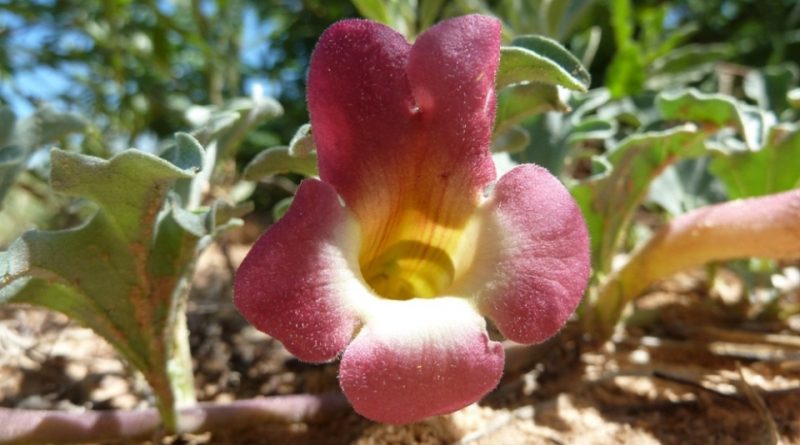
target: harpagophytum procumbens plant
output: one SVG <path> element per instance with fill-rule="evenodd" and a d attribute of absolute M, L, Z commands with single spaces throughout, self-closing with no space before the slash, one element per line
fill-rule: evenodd
<path fill-rule="evenodd" d="M 266 150 L 244 173 L 251 180 L 272 172 L 295 171 L 320 178 L 304 180 L 284 217 L 258 240 L 236 276 L 235 303 L 252 324 L 277 338 L 301 359 L 319 363 L 342 355 L 339 382 L 356 411 L 378 421 L 404 423 L 456 410 L 477 400 L 497 384 L 503 369 L 503 345 L 488 338 L 483 315 L 491 319 L 509 340 L 537 343 L 555 334 L 576 308 L 588 283 L 590 258 L 595 272 L 582 313 L 595 336 L 605 339 L 627 303 L 651 282 L 677 270 L 709 261 L 745 256 L 792 257 L 798 254 L 798 190 L 790 180 L 763 189 L 769 196 L 708 207 L 674 219 L 615 272 L 610 265 L 653 178 L 675 159 L 705 154 L 712 129 L 729 126 L 747 134 L 740 106 L 731 100 L 692 93 L 660 96 L 658 104 L 666 128 L 629 136 L 596 162 L 596 175 L 564 186 L 540 166 L 520 165 L 498 176 L 490 151 L 517 150 L 532 136 L 517 124 L 530 115 L 547 110 L 567 110 L 556 86 L 585 92 L 589 78 L 576 59 L 553 41 L 528 35 L 500 47 L 500 22 L 484 16 L 467 16 L 443 22 L 420 35 L 412 45 L 391 29 L 373 22 L 347 20 L 334 25 L 321 38 L 313 55 L 309 77 L 310 127 L 304 127 L 290 146 Z M 157 397 L 162 420 L 170 431 L 194 431 L 262 418 L 304 419 L 341 404 L 340 399 L 304 396 L 243 401 L 221 406 L 194 405 L 183 323 L 188 272 L 199 249 L 240 213 L 224 205 L 186 209 L 180 192 L 199 188 L 173 183 L 192 179 L 208 154 L 192 136 L 182 135 L 160 158 L 131 150 L 107 160 L 54 151 L 51 181 L 56 190 L 93 199 L 100 210 L 82 227 L 61 232 L 29 232 L 0 257 L 0 300 L 33 302 L 63 312 L 93 328 L 147 377 Z M 0 417 L 21 427 L 1 438 L 6 442 L 83 440 L 87 437 L 137 437 L 159 426 L 155 411 L 79 415 L 3 410 Z M 741 157 L 797 151 L 797 130 L 784 126 L 775 128 L 752 153 L 719 153 L 720 162 L 752 162 Z M 574 101 L 576 120 L 603 101 L 591 93 Z M 590 139 L 597 126 L 576 124 L 571 130 L 573 140 Z M 704 122 L 711 115 L 714 125 L 674 124 L 678 121 Z M 71 255 L 69 264 L 53 259 L 63 250 Z"/>

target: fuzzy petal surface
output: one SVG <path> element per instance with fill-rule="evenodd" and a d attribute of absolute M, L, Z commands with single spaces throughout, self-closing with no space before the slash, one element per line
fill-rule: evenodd
<path fill-rule="evenodd" d="M 529 164 L 516 167 L 501 178 L 483 207 L 483 225 L 476 252 L 476 258 L 471 271 L 455 293 L 459 295 L 471 295 L 476 298 L 480 312 L 491 318 L 504 336 L 511 340 L 526 344 L 542 342 L 556 333 L 576 309 L 584 293 L 590 273 L 589 241 L 585 222 L 578 206 L 564 186 L 544 168 Z"/>
<path fill-rule="evenodd" d="M 381 24 L 360 20 L 344 20 L 333 25 L 322 36 L 312 56 L 308 84 L 308 102 L 322 180 L 332 184 L 359 221 L 364 242 L 360 254 L 362 269 L 368 282 L 382 294 L 395 294 L 405 299 L 441 286 L 438 281 L 447 282 L 451 265 L 436 259 L 452 252 L 456 247 L 458 234 L 479 204 L 483 189 L 495 178 L 489 148 L 495 109 L 494 80 L 499 61 L 500 21 L 485 16 L 471 15 L 445 21 L 422 33 L 412 47 L 400 34 Z M 406 279 L 431 266 L 444 270 L 430 283 Z M 396 270 L 399 277 L 382 281 L 388 270 Z"/>
<path fill-rule="evenodd" d="M 504 359 L 502 344 L 489 340 L 483 319 L 465 299 L 445 297 L 431 300 L 419 299 L 399 302 L 382 299 L 380 308 L 373 311 L 364 327 L 343 354 L 340 369 L 340 384 L 355 410 L 362 415 L 376 421 L 395 424 L 409 423 L 431 416 L 453 412 L 477 400 L 495 387 L 501 377 Z"/>
<path fill-rule="evenodd" d="M 336 193 L 330 185 L 316 180 L 305 180 L 301 185 L 287 214 L 257 240 L 239 268 L 235 278 L 234 303 L 247 320 L 257 328 L 281 341 L 290 352 L 302 360 L 312 362 L 322 362 L 334 359 L 350 342 L 357 319 L 345 296 L 354 291 L 363 291 L 363 286 L 352 272 L 352 259 L 356 257 L 360 241 L 358 227 L 349 211 L 341 206 Z"/>

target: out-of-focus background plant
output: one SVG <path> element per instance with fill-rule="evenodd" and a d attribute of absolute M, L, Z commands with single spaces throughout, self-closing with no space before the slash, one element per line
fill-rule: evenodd
<path fill-rule="evenodd" d="M 342 1 L 154 0 L 146 1 L 0 0 L 0 251 L 0 302 L 37 304 L 66 314 L 100 333 L 151 384 L 167 427 L 180 424 L 177 408 L 194 404 L 191 363 L 186 344 L 185 308 L 193 265 L 203 248 L 247 219 L 260 226 L 282 216 L 298 181 L 317 172 L 305 101 L 304 80 L 311 49 L 322 31 L 337 19 L 359 16 L 382 22 L 413 38 L 440 19 L 475 12 L 498 16 L 504 22 L 504 45 L 498 79 L 498 107 L 493 146 L 499 169 L 523 162 L 540 163 L 563 180 L 583 209 L 592 239 L 593 279 L 578 318 L 587 338 L 599 344 L 611 337 L 615 329 L 653 316 L 630 305 L 651 284 L 685 268 L 706 266 L 712 275 L 722 267 L 736 273 L 748 289 L 746 299 L 734 309 L 738 317 L 766 317 L 783 323 L 800 313 L 800 304 L 772 285 L 775 276 L 794 276 L 800 251 L 800 71 L 800 4 L 792 0 L 635 1 L 547 0 L 364 0 Z M 727 200 L 757 198 L 726 207 Z"/>

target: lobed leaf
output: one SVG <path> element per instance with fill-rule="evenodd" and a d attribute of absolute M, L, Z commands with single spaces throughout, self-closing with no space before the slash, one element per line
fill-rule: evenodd
<path fill-rule="evenodd" d="M 306 176 L 318 176 L 316 154 L 313 153 L 305 157 L 299 157 L 291 155 L 289 147 L 283 146 L 278 146 L 267 149 L 258 154 L 245 168 L 243 176 L 246 180 L 257 181 L 268 176 L 280 174 L 296 173 Z"/>
<path fill-rule="evenodd" d="M 257 181 L 268 176 L 293 173 L 300 174 L 304 176 L 318 176 L 316 149 L 314 144 L 311 125 L 307 123 L 300 126 L 291 140 L 289 146 L 282 146 L 272 147 L 259 153 L 245 168 L 243 176 L 246 180 Z"/>
<path fill-rule="evenodd" d="M 536 82 L 561 86 L 571 90 L 586 92 L 591 82 L 591 77 L 579 60 L 556 41 L 542 36 L 529 35 L 514 39 L 511 46 L 502 47 L 500 65 L 498 69 L 496 82 L 498 90 L 508 86 L 521 83 Z"/>
<path fill-rule="evenodd" d="M 704 94 L 692 88 L 674 93 L 664 93 L 658 96 L 657 105 L 664 119 L 669 120 L 688 121 L 717 128 L 732 127 L 738 130 L 749 149 L 756 150 L 765 143 L 769 126 L 775 122 L 775 117 L 770 113 L 738 101 L 730 96 L 719 94 Z"/>
<path fill-rule="evenodd" d="M 238 223 L 236 217 L 243 209 L 217 204 L 204 211 L 189 211 L 181 207 L 177 198 L 167 200 L 175 180 L 192 178 L 201 167 L 203 156 L 200 145 L 189 135 L 178 133 L 176 145 L 164 153 L 166 160 L 134 149 L 125 151 L 108 160 L 53 149 L 51 181 L 53 188 L 68 195 L 90 199 L 98 204 L 98 209 L 86 223 L 76 228 L 58 231 L 28 231 L 0 255 L 0 302 L 26 302 L 62 312 L 96 331 L 118 350 L 129 362 L 143 373 L 157 397 L 162 415 L 168 427 L 175 427 L 175 410 L 179 405 L 195 401 L 185 319 L 185 307 L 193 261 L 211 238 L 225 228 Z"/>
<path fill-rule="evenodd" d="M 680 158 L 699 156 L 704 152 L 704 134 L 698 132 L 695 126 L 685 125 L 662 131 L 655 131 L 632 135 L 619 143 L 617 147 L 607 155 L 603 164 L 611 166 L 611 169 L 573 186 L 571 192 L 581 207 L 586 218 L 591 240 L 593 263 L 599 273 L 606 273 L 611 270 L 611 259 L 623 240 L 636 208 L 646 197 L 651 181 L 665 168 Z"/>
<path fill-rule="evenodd" d="M 781 125 L 772 127 L 765 146 L 757 151 L 717 151 L 711 164 L 711 170 L 725 185 L 730 198 L 735 199 L 759 196 L 776 193 L 800 187 L 800 168 L 797 163 L 800 158 L 800 127 L 793 125 Z"/>

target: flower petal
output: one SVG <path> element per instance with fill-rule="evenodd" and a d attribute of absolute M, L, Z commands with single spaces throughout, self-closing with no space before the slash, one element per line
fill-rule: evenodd
<path fill-rule="evenodd" d="M 426 135 L 425 162 L 433 177 L 445 181 L 451 176 L 455 182 L 448 185 L 454 199 L 476 199 L 496 177 L 489 147 L 495 114 L 495 79 L 500 57 L 501 24 L 497 19 L 480 15 L 468 15 L 441 22 L 421 35 L 412 47 L 408 65 L 408 75 L 414 97 L 420 112 L 419 124 Z"/>
<path fill-rule="evenodd" d="M 309 108 L 319 158 L 321 178 L 335 187 L 359 222 L 363 242 L 359 260 L 367 282 L 385 297 L 402 299 L 436 294 L 450 283 L 451 256 L 458 247 L 458 236 L 481 201 L 483 189 L 495 178 L 489 148 L 495 106 L 494 81 L 499 58 L 500 21 L 489 17 L 470 15 L 442 22 L 421 35 L 413 47 L 399 34 L 380 24 L 350 19 L 336 24 L 324 33 L 312 56 L 308 86 Z M 418 280 L 422 270 L 434 267 L 442 270 L 429 280 Z"/>
<path fill-rule="evenodd" d="M 588 234 L 580 209 L 564 186 L 544 168 L 529 164 L 517 167 L 502 177 L 495 187 L 492 196 L 483 205 L 484 225 L 477 247 L 475 264 L 455 294 L 476 296 L 481 313 L 492 319 L 503 334 L 511 340 L 522 343 L 537 343 L 545 340 L 557 332 L 575 310 L 585 290 L 590 270 Z"/>
<path fill-rule="evenodd" d="M 260 330 L 280 340 L 291 353 L 304 361 L 321 362 L 334 359 L 350 342 L 357 319 L 346 298 L 353 288 L 361 290 L 363 286 L 353 272 L 360 241 L 358 227 L 349 211 L 340 205 L 337 194 L 331 186 L 316 180 L 306 180 L 300 185 L 293 203 L 286 215 L 265 233 L 254 245 L 236 273 L 234 303 L 247 320 Z"/>
<path fill-rule="evenodd" d="M 396 424 L 409 423 L 426 417 L 452 412 L 477 400 L 498 384 L 503 368 L 504 352 L 501 344 L 489 340 L 483 319 L 466 300 L 452 297 L 446 297 L 429 300 L 419 299 L 400 302 L 380 299 L 381 308 L 372 312 L 362 330 L 344 353 L 340 367 L 340 385 L 357 412 L 376 421 Z"/>
<path fill-rule="evenodd" d="M 318 153 L 320 177 L 332 185 L 356 214 L 364 210 L 361 203 L 378 194 L 377 201 L 390 199 L 380 188 L 370 193 L 380 182 L 391 180 L 402 168 L 408 155 L 406 147 L 412 144 L 415 133 L 411 130 L 414 105 L 405 71 L 410 45 L 401 34 L 384 25 L 372 21 L 350 19 L 338 22 L 327 29 L 320 38 L 312 55 L 308 78 L 308 101 L 313 134 Z"/>

